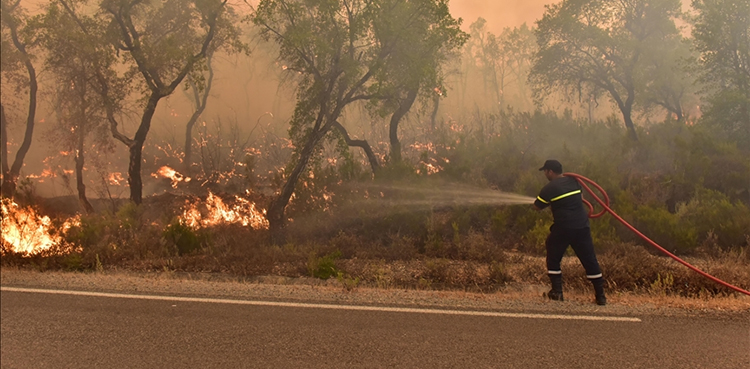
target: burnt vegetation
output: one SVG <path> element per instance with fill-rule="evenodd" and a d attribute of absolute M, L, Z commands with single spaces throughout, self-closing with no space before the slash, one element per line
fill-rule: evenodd
<path fill-rule="evenodd" d="M 678 0 L 645 1 L 565 0 L 549 5 L 536 23 L 493 31 L 491 22 L 481 18 L 467 24 L 451 15 L 448 0 L 345 0 L 333 1 L 263 0 L 253 7 L 219 0 L 43 0 L 33 7 L 19 0 L 2 0 L 2 102 L 0 106 L 2 173 L 2 266 L 96 271 L 115 269 L 226 273 L 242 277 L 274 275 L 338 280 L 347 291 L 362 285 L 386 288 L 451 288 L 492 291 L 514 283 L 542 283 L 544 243 L 552 217 L 511 201 L 490 200 L 465 188 L 487 189 L 534 197 L 545 182 L 536 169 L 545 159 L 555 157 L 570 171 L 592 178 L 608 190 L 614 210 L 658 243 L 722 279 L 746 289 L 750 287 L 750 63 L 750 4 L 741 0 L 695 0 L 685 9 Z M 610 289 L 706 297 L 729 292 L 655 253 L 610 216 L 592 220 L 592 233 Z M 572 286 L 587 287 L 586 279 L 572 257 L 563 266 Z"/>

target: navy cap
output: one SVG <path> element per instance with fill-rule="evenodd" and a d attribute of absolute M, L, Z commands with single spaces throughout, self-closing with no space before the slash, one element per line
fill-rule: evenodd
<path fill-rule="evenodd" d="M 562 165 L 559 161 L 555 160 L 546 160 L 544 164 L 541 168 L 539 168 L 540 171 L 545 170 L 545 169 L 550 170 L 556 173 L 562 173 Z"/>

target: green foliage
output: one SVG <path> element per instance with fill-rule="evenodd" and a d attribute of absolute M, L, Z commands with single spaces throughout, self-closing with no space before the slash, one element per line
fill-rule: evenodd
<path fill-rule="evenodd" d="M 202 236 L 195 230 L 186 225 L 185 225 L 178 221 L 174 221 L 165 228 L 163 232 L 163 237 L 170 243 L 175 246 L 178 252 L 178 255 L 185 255 L 200 249 L 204 241 Z"/>
<path fill-rule="evenodd" d="M 539 254 L 543 254 L 546 249 L 546 241 L 551 223 L 542 219 L 538 219 L 534 227 L 529 230 L 525 233 L 523 238 L 527 250 Z"/>
<path fill-rule="evenodd" d="M 20 204 L 25 204 L 30 205 L 35 203 L 36 192 L 34 183 L 30 177 L 24 177 L 18 181 L 15 192 L 14 196 Z"/>
<path fill-rule="evenodd" d="M 745 0 L 693 0 L 692 5 L 697 11 L 692 30 L 695 47 L 700 54 L 699 61 L 701 65 L 701 81 L 708 86 L 708 107 L 704 110 L 703 120 L 715 127 L 724 131 L 726 139 L 745 144 L 750 138 L 750 75 L 750 4 Z"/>
<path fill-rule="evenodd" d="M 694 251 L 699 246 L 709 237 L 715 238 L 715 243 L 725 249 L 739 248 L 745 245 L 747 237 L 750 233 L 750 211 L 746 205 L 737 201 L 733 202 L 725 195 L 716 191 L 698 187 L 694 195 L 689 201 L 678 204 L 674 213 L 669 212 L 664 206 L 652 205 L 631 206 L 624 208 L 621 214 L 646 235 L 667 249 L 683 253 Z M 632 198 L 620 197 L 617 202 L 632 202 Z"/>
<path fill-rule="evenodd" d="M 666 295 L 672 291 L 674 287 L 674 278 L 672 274 L 666 273 L 663 278 L 660 272 L 648 290 L 653 294 Z"/>
<path fill-rule="evenodd" d="M 715 235 L 718 244 L 728 249 L 734 247 L 743 246 L 750 235 L 750 210 L 748 206 L 738 201 L 731 202 L 726 195 L 716 191 L 701 188 L 697 188 L 694 197 L 688 202 L 678 207 L 676 215 L 681 221 L 680 227 L 694 230 L 699 236 L 701 241 L 711 234 Z"/>
<path fill-rule="evenodd" d="M 311 254 L 307 264 L 307 269 L 310 276 L 322 279 L 328 279 L 332 277 L 338 277 L 340 272 L 336 265 L 336 261 L 341 258 L 342 254 L 337 250 L 335 251 L 320 257 L 315 256 L 315 254 Z"/>
<path fill-rule="evenodd" d="M 146 220 L 144 206 L 129 202 L 121 206 L 115 214 L 108 213 L 83 215 L 80 220 L 80 224 L 71 228 L 66 234 L 66 242 L 81 249 L 82 263 L 88 268 L 96 269 L 98 265 L 128 259 L 140 259 L 152 256 L 166 256 L 168 252 L 159 241 L 162 230 L 152 226 Z"/>
<path fill-rule="evenodd" d="M 132 202 L 128 202 L 119 208 L 116 214 L 116 217 L 119 221 L 119 226 L 123 229 L 127 231 L 136 231 L 143 224 L 141 224 L 144 208 Z"/>
<path fill-rule="evenodd" d="M 62 260 L 62 264 L 65 269 L 71 271 L 80 271 L 85 269 L 83 262 L 83 258 L 81 254 L 75 252 L 64 256 Z"/>
<path fill-rule="evenodd" d="M 637 138 L 631 115 L 637 96 L 659 80 L 655 77 L 665 69 L 676 72 L 681 70 L 674 64 L 679 58 L 671 58 L 673 64 L 658 68 L 652 68 L 655 64 L 648 60 L 647 55 L 671 49 L 682 42 L 673 20 L 680 13 L 680 1 L 674 0 L 613 2 L 604 0 L 566 0 L 548 7 L 536 30 L 539 47 L 530 76 L 537 98 L 541 99 L 553 90 L 560 89 L 587 100 L 606 92 L 622 113 L 631 138 Z M 668 86 L 667 91 L 674 91 L 674 86 Z M 662 88 L 656 87 L 652 91 L 661 92 Z M 660 64 L 670 60 L 659 58 Z"/>
<path fill-rule="evenodd" d="M 697 246 L 698 236 L 696 229 L 681 227 L 681 219 L 664 208 L 646 205 L 638 208 L 633 223 L 634 226 L 650 238 L 670 251 L 684 252 L 693 249 Z"/>
<path fill-rule="evenodd" d="M 349 275 L 339 271 L 336 276 L 337 280 L 342 286 L 346 291 L 351 292 L 359 286 L 360 281 L 359 277 L 352 278 Z"/>
<path fill-rule="evenodd" d="M 260 27 L 261 36 L 268 41 L 272 40 L 279 46 L 279 58 L 297 81 L 297 101 L 288 132 L 296 150 L 288 168 L 284 189 L 269 209 L 268 216 L 272 229 L 277 229 L 284 220 L 284 211 L 309 163 L 314 163 L 321 150 L 320 143 L 334 127 L 347 106 L 358 101 L 374 101 L 396 98 L 403 90 L 431 81 L 440 81 L 439 66 L 444 59 L 437 54 L 432 57 L 410 57 L 417 53 L 431 52 L 438 53 L 457 48 L 465 41 L 465 35 L 460 29 L 460 22 L 452 18 L 445 0 L 393 1 L 389 0 L 369 1 L 336 1 L 262 0 L 251 18 L 253 23 Z"/>

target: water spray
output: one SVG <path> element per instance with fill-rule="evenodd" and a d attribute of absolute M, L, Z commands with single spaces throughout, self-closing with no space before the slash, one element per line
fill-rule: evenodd
<path fill-rule="evenodd" d="M 397 185 L 373 185 L 365 187 L 371 197 L 375 197 L 381 203 L 411 207 L 433 207 L 479 205 L 496 205 L 533 204 L 534 198 L 517 194 L 501 192 L 496 190 L 465 185 L 453 184 L 442 184 L 438 186 L 429 187 L 401 184 Z"/>

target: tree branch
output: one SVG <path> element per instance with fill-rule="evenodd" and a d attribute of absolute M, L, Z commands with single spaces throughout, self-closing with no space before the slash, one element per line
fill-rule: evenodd
<path fill-rule="evenodd" d="M 380 166 L 376 157 L 369 144 L 366 140 L 355 140 L 351 139 L 346 129 L 337 121 L 333 122 L 333 127 L 337 129 L 341 133 L 345 140 L 348 146 L 359 147 L 363 149 L 367 157 L 372 169 L 373 173 L 377 172 L 379 170 Z"/>

